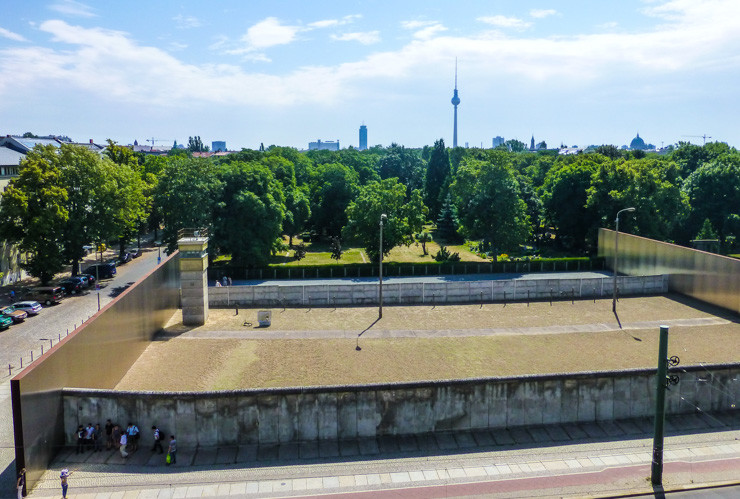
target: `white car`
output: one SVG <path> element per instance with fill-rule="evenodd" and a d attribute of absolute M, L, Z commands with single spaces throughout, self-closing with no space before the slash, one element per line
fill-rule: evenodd
<path fill-rule="evenodd" d="M 39 302 L 35 301 L 22 301 L 14 304 L 13 305 L 14 308 L 20 310 L 25 311 L 29 316 L 36 315 L 43 309 Z"/>

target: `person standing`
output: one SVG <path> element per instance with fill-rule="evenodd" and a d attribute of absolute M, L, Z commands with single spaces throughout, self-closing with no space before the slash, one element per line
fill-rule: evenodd
<path fill-rule="evenodd" d="M 94 428 L 92 425 L 92 423 L 88 423 L 87 427 L 85 429 L 85 447 L 91 451 L 95 450 L 93 448 Z"/>
<path fill-rule="evenodd" d="M 79 425 L 76 433 L 77 439 L 76 454 L 84 453 L 84 445 L 86 432 L 83 426 Z"/>
<path fill-rule="evenodd" d="M 113 438 L 113 425 L 110 419 L 108 419 L 105 425 L 106 443 L 106 449 L 110 450 L 113 446 L 114 441 Z"/>
<path fill-rule="evenodd" d="M 170 457 L 170 464 L 174 464 L 176 463 L 176 459 L 177 447 L 176 440 L 174 435 L 170 435 L 170 441 L 168 449 L 168 454 Z"/>
<path fill-rule="evenodd" d="M 66 499 L 66 497 L 68 486 L 68 478 L 69 478 L 71 474 L 67 468 L 61 470 L 60 476 L 62 491 L 62 499 Z"/>
<path fill-rule="evenodd" d="M 24 467 L 19 473 L 18 475 L 17 484 L 17 499 L 23 499 L 23 491 L 25 484 L 25 475 L 26 471 Z"/>
<path fill-rule="evenodd" d="M 126 432 L 122 432 L 121 435 L 119 443 L 120 444 L 119 448 L 120 452 L 121 455 L 124 459 L 128 457 L 128 452 L 127 454 L 126 449 L 128 441 L 127 434 Z"/>
<path fill-rule="evenodd" d="M 102 451 L 102 430 L 98 422 L 95 426 L 93 433 L 93 438 L 94 452 Z"/>
<path fill-rule="evenodd" d="M 113 426 L 112 433 L 112 446 L 114 446 L 118 448 L 120 441 L 121 435 L 122 433 L 120 428 L 117 424 Z"/>
<path fill-rule="evenodd" d="M 129 423 L 127 430 L 128 436 L 128 441 L 131 447 L 131 452 L 135 452 L 138 448 L 139 430 L 137 426 L 133 423 Z"/>
<path fill-rule="evenodd" d="M 161 441 L 162 437 L 162 433 L 156 425 L 152 426 L 154 440 L 154 444 L 151 450 L 153 452 L 159 449 L 159 454 L 163 454 L 163 449 Z"/>

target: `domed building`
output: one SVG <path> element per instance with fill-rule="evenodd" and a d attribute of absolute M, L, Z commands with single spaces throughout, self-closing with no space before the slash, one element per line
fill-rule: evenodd
<path fill-rule="evenodd" d="M 630 145 L 630 149 L 633 150 L 644 150 L 648 149 L 648 147 L 644 141 L 639 135 L 637 132 L 637 136 L 631 141 Z"/>

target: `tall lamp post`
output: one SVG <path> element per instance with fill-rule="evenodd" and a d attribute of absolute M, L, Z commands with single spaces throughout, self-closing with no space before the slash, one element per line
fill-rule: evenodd
<path fill-rule="evenodd" d="M 383 307 L 383 226 L 383 222 L 388 219 L 386 214 L 381 214 L 380 218 L 379 227 L 379 293 L 379 319 L 383 318 L 382 317 Z"/>
<path fill-rule="evenodd" d="M 615 235 L 615 251 L 614 255 L 613 278 L 613 312 L 616 313 L 617 293 L 618 262 L 618 247 L 619 225 L 619 217 L 621 213 L 626 212 L 634 212 L 636 208 L 630 207 L 618 211 L 616 216 Z"/>

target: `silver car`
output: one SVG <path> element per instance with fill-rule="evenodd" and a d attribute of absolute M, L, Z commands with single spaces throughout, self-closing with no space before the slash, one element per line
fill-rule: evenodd
<path fill-rule="evenodd" d="M 35 301 L 23 301 L 12 304 L 15 309 L 24 311 L 30 316 L 38 315 L 42 309 L 42 307 L 39 302 Z"/>

